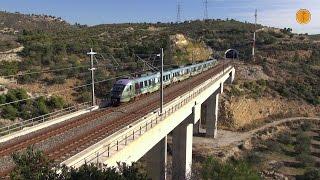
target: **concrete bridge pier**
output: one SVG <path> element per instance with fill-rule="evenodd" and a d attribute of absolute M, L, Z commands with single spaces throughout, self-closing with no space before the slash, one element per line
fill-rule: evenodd
<path fill-rule="evenodd" d="M 193 130 L 193 134 L 196 135 L 198 135 L 200 132 L 201 124 L 201 120 L 200 120 L 195 124 L 194 125 Z"/>
<path fill-rule="evenodd" d="M 234 69 L 230 71 L 232 72 L 229 73 L 229 76 L 227 80 L 226 79 L 226 83 L 231 84 L 232 84 L 235 78 L 235 70 Z"/>
<path fill-rule="evenodd" d="M 223 83 L 221 83 L 219 88 L 206 100 L 206 108 L 207 108 L 205 112 L 206 120 L 206 136 L 209 137 L 217 138 L 217 132 L 218 114 L 219 95 L 223 92 Z"/>
<path fill-rule="evenodd" d="M 173 146 L 172 153 L 172 179 L 178 180 L 182 180 L 186 179 L 191 175 L 192 157 L 192 150 L 193 132 L 194 114 L 192 113 L 189 117 L 175 128 L 172 132 L 172 148 Z"/>
<path fill-rule="evenodd" d="M 151 178 L 153 180 L 165 180 L 166 178 L 167 158 L 167 136 L 166 136 L 156 144 L 153 148 L 149 150 L 145 156 L 146 162 L 147 167 L 146 168 L 147 173 L 149 177 L 147 178 Z"/>

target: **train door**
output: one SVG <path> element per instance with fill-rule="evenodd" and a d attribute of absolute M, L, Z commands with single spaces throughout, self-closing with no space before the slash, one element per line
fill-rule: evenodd
<path fill-rule="evenodd" d="M 139 84 L 137 81 L 135 84 L 134 93 L 135 95 L 140 94 L 139 90 L 140 90 Z"/>

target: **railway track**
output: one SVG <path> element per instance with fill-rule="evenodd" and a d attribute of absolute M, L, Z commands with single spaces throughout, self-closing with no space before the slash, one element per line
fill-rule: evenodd
<path fill-rule="evenodd" d="M 159 105 L 159 100 L 155 99 L 154 101 L 140 109 L 134 114 L 130 114 L 125 116 L 119 117 L 112 121 L 109 121 L 93 129 L 89 132 L 85 133 L 80 137 L 76 137 L 72 140 L 70 142 L 66 142 L 48 152 L 49 157 L 53 159 L 57 162 L 60 162 L 77 153 L 80 152 L 88 147 L 112 134 L 118 130 L 129 125 L 142 117 L 149 112 L 151 112 L 157 109 Z M 198 78 L 194 78 L 189 79 L 189 83 L 193 85 L 186 88 L 180 88 L 172 94 L 166 95 L 165 103 L 169 102 L 185 92 L 190 90 L 202 83 L 202 80 L 208 79 L 211 74 L 210 72 L 205 72 L 203 77 Z M 223 65 L 219 65 L 218 69 L 225 66 Z M 208 71 L 213 71 L 212 69 Z"/>
<path fill-rule="evenodd" d="M 9 155 L 15 151 L 23 149 L 40 141 L 43 141 L 51 137 L 65 132 L 69 129 L 78 127 L 82 124 L 91 122 L 99 118 L 102 118 L 115 111 L 123 110 L 127 110 L 131 105 L 140 102 L 146 101 L 151 99 L 147 106 L 145 105 L 136 106 L 129 111 L 115 118 L 111 121 L 107 121 L 92 129 L 83 133 L 79 136 L 75 137 L 56 146 L 44 152 L 51 158 L 55 160 L 57 163 L 62 161 L 83 150 L 108 136 L 120 129 L 129 125 L 145 115 L 146 114 L 158 108 L 159 100 L 156 92 L 151 95 L 154 98 L 148 96 L 140 97 L 138 101 L 132 102 L 129 103 L 116 108 L 112 108 L 88 114 L 83 116 L 78 119 L 59 125 L 56 127 L 49 129 L 45 132 L 36 133 L 30 137 L 22 138 L 9 144 L 0 148 L 0 155 L 2 156 Z M 169 93 L 165 94 L 165 102 L 169 102 L 173 99 L 195 87 L 202 83 L 205 80 L 220 72 L 225 67 L 227 67 L 226 63 L 221 63 L 207 71 L 174 85 L 171 86 L 167 89 L 174 89 Z M 1 177 L 8 175 L 13 167 L 9 167 L 8 169 L 0 173 Z"/>

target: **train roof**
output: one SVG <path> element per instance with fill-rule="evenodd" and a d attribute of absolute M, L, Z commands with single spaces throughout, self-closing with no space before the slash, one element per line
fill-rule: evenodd
<path fill-rule="evenodd" d="M 137 81 L 139 82 L 143 81 L 148 80 L 151 78 L 155 78 L 160 77 L 160 73 L 158 71 L 157 73 L 149 74 L 145 74 L 144 76 L 140 77 L 133 78 L 131 79 L 127 78 L 125 79 L 121 79 L 116 82 L 116 84 L 121 84 L 126 85 L 133 81 Z M 200 65 L 211 63 L 217 60 L 213 59 L 211 60 L 210 60 L 195 64 L 178 68 L 177 69 L 173 69 L 165 71 L 164 72 L 163 74 L 164 76 L 169 74 L 173 72 L 179 72 L 179 71 L 191 68 L 196 67 Z"/>
<path fill-rule="evenodd" d="M 117 81 L 116 84 L 120 84 L 125 85 L 129 84 L 132 80 L 130 79 L 121 79 Z"/>

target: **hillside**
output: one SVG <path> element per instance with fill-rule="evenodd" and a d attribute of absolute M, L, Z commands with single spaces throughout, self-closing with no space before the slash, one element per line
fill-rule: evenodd
<path fill-rule="evenodd" d="M 0 11 L 0 32 L 6 34 L 16 34 L 24 30 L 31 30 L 33 31 L 38 30 L 53 31 L 58 30 L 62 30 L 70 27 L 70 24 L 58 17 L 51 16 L 45 15 L 38 15 L 30 14 L 32 15 L 21 14 L 17 12 L 15 13 L 11 13 Z"/>
<path fill-rule="evenodd" d="M 15 54 L 19 56 L 19 61 L 0 61 L 0 75 L 4 76 L 21 72 L 36 71 L 74 66 L 80 68 L 73 70 L 44 74 L 28 75 L 17 78 L 18 84 L 5 84 L 10 88 L 22 87 L 32 94 L 48 94 L 48 89 L 59 90 L 86 83 L 89 79 L 87 68 L 81 66 L 90 64 L 86 53 L 91 47 L 97 52 L 104 55 L 106 59 L 99 57 L 99 67 L 97 73 L 97 81 L 110 77 L 133 72 L 143 67 L 138 62 L 135 54 L 152 54 L 159 53 L 160 48 L 165 48 L 165 64 L 185 64 L 206 59 L 211 56 L 218 58 L 222 58 L 226 49 L 235 48 L 240 52 L 240 60 L 236 63 L 237 71 L 237 78 L 235 85 L 228 87 L 223 101 L 222 118 L 229 128 L 232 123 L 232 127 L 241 128 L 249 123 L 278 116 L 289 116 L 295 114 L 300 114 L 314 116 L 319 113 L 320 99 L 320 46 L 318 36 L 313 36 L 293 34 L 289 28 L 279 29 L 266 27 L 259 25 L 257 35 L 257 61 L 252 62 L 251 55 L 252 33 L 255 25 L 234 20 L 224 20 L 188 21 L 181 23 L 151 23 L 106 24 L 89 27 L 76 25 L 72 26 L 60 19 L 53 17 L 0 12 L 0 29 L 5 30 L 0 33 L 0 51 L 5 52 L 16 48 L 23 47 L 22 51 Z M 89 100 L 90 96 L 87 88 L 75 90 L 62 94 L 69 102 Z M 113 82 L 99 84 L 97 96 L 104 99 Z M 127 67 L 120 70 L 110 67 L 112 57 Z"/>

